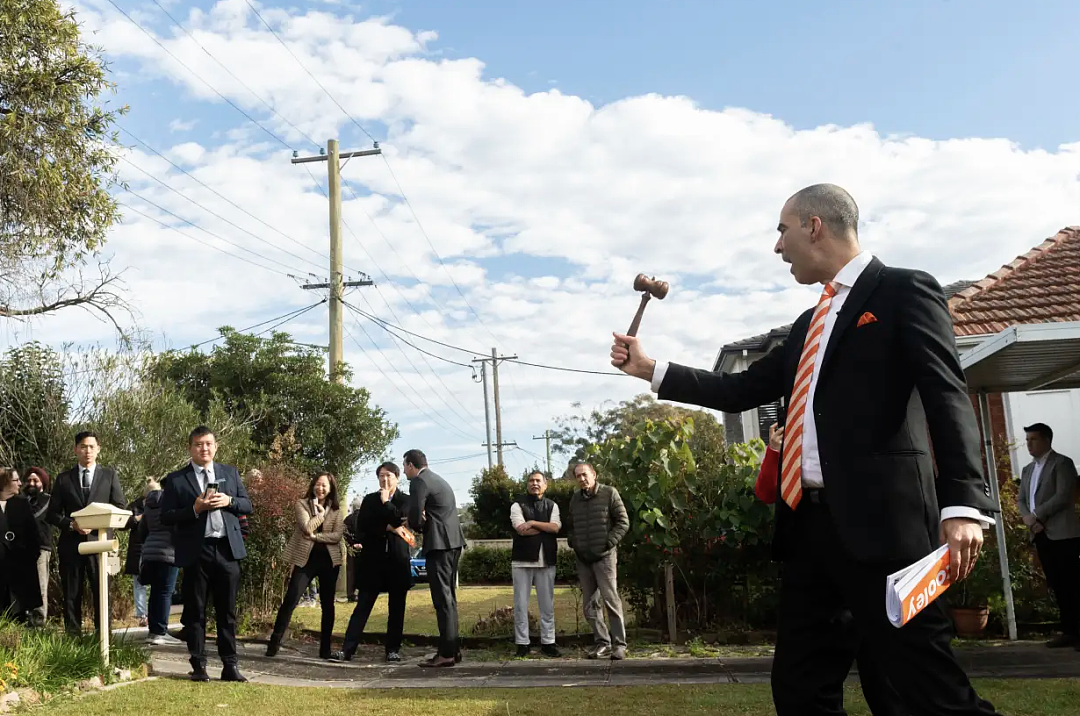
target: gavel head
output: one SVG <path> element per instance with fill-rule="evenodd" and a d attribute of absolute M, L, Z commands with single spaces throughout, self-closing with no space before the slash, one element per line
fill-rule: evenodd
<path fill-rule="evenodd" d="M 659 281 L 652 277 L 648 277 L 643 274 L 638 274 L 634 281 L 633 287 L 635 291 L 646 292 L 658 299 L 664 299 L 668 293 L 669 289 L 669 284 L 664 281 Z"/>

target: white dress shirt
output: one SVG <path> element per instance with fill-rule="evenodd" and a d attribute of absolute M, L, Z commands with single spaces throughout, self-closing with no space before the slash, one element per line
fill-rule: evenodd
<path fill-rule="evenodd" d="M 873 255 L 867 251 L 862 251 L 840 270 L 832 281 L 839 285 L 826 314 L 819 349 L 816 354 L 809 388 L 806 400 L 807 408 L 803 414 L 803 425 L 801 479 L 804 489 L 824 488 L 824 479 L 821 466 L 813 405 L 821 362 L 836 322 L 836 318 L 857 280 L 872 261 Z M 993 520 L 972 507 L 955 506 L 943 508 L 940 520 L 962 517 L 978 520 L 985 524 L 993 524 Z M 668 362 L 656 362 L 651 387 L 657 394 L 668 369 Z"/>
<path fill-rule="evenodd" d="M 79 488 L 83 488 L 84 484 L 84 471 L 88 471 L 89 475 L 85 479 L 85 484 L 88 490 L 92 486 L 97 467 L 96 464 L 86 467 L 85 467 L 80 464 L 78 467 Z"/>
<path fill-rule="evenodd" d="M 516 500 L 512 505 L 510 513 L 512 526 L 516 530 L 519 526 L 525 522 L 522 510 L 519 503 Z M 555 565 L 546 565 L 544 559 L 544 552 L 541 548 L 538 561 L 534 562 L 525 562 L 512 560 L 512 567 L 533 568 L 542 568 Z M 562 526 L 558 504 L 553 504 L 552 512 L 549 521 L 555 524 L 561 529 Z"/>
<path fill-rule="evenodd" d="M 1035 512 L 1035 497 L 1041 475 L 1042 470 L 1050 453 L 1048 452 L 1041 457 L 1035 460 L 1031 476 L 1029 498 L 1029 504 L 1031 513 L 1037 518 L 1039 517 Z"/>
<path fill-rule="evenodd" d="M 224 521 L 219 509 L 209 510 L 204 536 L 208 538 L 220 538 L 225 537 Z M 205 467 L 191 463 L 200 485 L 201 491 L 204 494 L 208 483 L 216 481 L 213 468 L 213 463 Z"/>

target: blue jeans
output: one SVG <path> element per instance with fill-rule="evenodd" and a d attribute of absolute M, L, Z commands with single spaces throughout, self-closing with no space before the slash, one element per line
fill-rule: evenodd
<path fill-rule="evenodd" d="M 150 635 L 167 635 L 169 617 L 171 609 L 172 599 L 179 570 L 173 565 L 161 562 L 152 562 L 144 565 L 145 570 L 149 573 L 150 581 L 150 592 L 148 622 Z"/>
<path fill-rule="evenodd" d="M 133 595 L 135 615 L 136 619 L 142 619 L 147 617 L 147 587 L 140 582 L 136 574 L 133 578 Z"/>

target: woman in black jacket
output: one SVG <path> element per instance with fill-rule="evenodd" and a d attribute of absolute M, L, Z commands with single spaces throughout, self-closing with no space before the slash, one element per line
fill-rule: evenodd
<path fill-rule="evenodd" d="M 24 622 L 29 622 L 31 612 L 41 606 L 42 602 L 36 567 L 40 549 L 40 532 L 28 501 L 20 495 L 21 481 L 16 469 L 5 467 L 0 469 L 0 614 L 6 613 Z"/>
<path fill-rule="evenodd" d="M 30 467 L 27 472 L 26 481 L 23 487 L 23 492 L 30 506 L 39 529 L 40 537 L 40 546 L 37 562 L 37 569 L 42 605 L 33 611 L 32 620 L 37 626 L 44 625 L 47 619 L 48 591 L 52 545 L 52 525 L 45 519 L 50 500 L 51 478 L 47 471 L 39 467 Z"/>
<path fill-rule="evenodd" d="M 377 471 L 380 489 L 367 495 L 363 501 L 356 519 L 356 538 L 360 540 L 352 546 L 360 548 L 357 558 L 357 584 L 360 592 L 346 631 L 342 650 L 331 656 L 334 660 L 349 661 L 357 649 L 373 607 L 380 593 L 388 593 L 389 605 L 385 645 L 386 661 L 393 663 L 399 662 L 407 593 L 413 583 L 410 566 L 411 548 L 415 543 L 415 538 L 405 525 L 409 496 L 397 489 L 400 475 L 399 468 L 391 462 L 381 464 Z"/>
<path fill-rule="evenodd" d="M 168 634 L 168 623 L 178 570 L 175 566 L 175 553 L 173 541 L 173 528 L 161 522 L 161 500 L 163 493 L 161 486 L 152 478 L 148 478 L 142 519 L 138 527 L 141 543 L 141 550 L 139 566 L 139 580 L 149 587 L 148 612 L 149 635 L 147 640 L 150 645 L 178 645 L 183 642 Z"/>

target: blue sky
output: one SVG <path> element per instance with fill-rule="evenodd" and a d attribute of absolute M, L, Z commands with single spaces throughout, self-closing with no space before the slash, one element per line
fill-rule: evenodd
<path fill-rule="evenodd" d="M 382 141 L 387 159 L 353 159 L 346 167 L 345 213 L 345 265 L 369 272 L 380 286 L 349 295 L 360 308 L 434 339 L 486 353 L 493 346 L 536 363 L 606 371 L 611 329 L 624 329 L 638 303 L 629 285 L 639 270 L 669 279 L 672 295 L 650 307 L 641 330 L 656 357 L 709 366 L 720 345 L 788 322 L 814 299 L 771 253 L 778 207 L 793 190 L 816 181 L 837 181 L 852 190 L 863 209 L 865 244 L 887 261 L 931 270 L 943 282 L 986 275 L 1066 224 L 1080 224 L 1080 104 L 1065 29 L 1080 26 L 1080 4 L 1060 2 L 678 2 L 394 2 L 257 5 L 287 46 L 349 112 L 347 118 L 241 1 L 163 3 L 171 14 L 262 100 L 230 77 L 149 1 L 115 1 L 195 72 L 186 71 L 104 0 L 81 0 L 77 6 L 88 40 L 105 48 L 122 101 L 132 108 L 119 124 L 217 191 L 211 193 L 150 152 L 136 147 L 125 158 L 197 201 L 195 205 L 122 163 L 124 177 L 138 194 L 232 243 L 202 235 L 122 190 L 122 201 L 186 232 L 186 236 L 129 212 L 111 236 L 106 252 L 125 273 L 140 324 L 161 345 L 184 346 L 210 338 L 218 325 L 249 326 L 317 301 L 283 273 L 325 275 L 327 223 L 324 165 L 292 166 L 291 149 L 309 154 L 332 135 L 348 150 L 371 146 L 351 117 Z M 483 453 L 483 402 L 471 371 L 393 344 L 381 328 L 347 314 L 346 361 L 403 432 L 388 456 L 419 446 L 439 461 L 463 501 Z M 540 434 L 559 416 L 631 397 L 649 388 L 630 379 L 567 373 L 503 364 L 504 437 L 523 446 L 507 454 L 508 467 L 517 475 L 544 455 Z M 8 344 L 32 337 L 59 345 L 102 341 L 103 328 L 69 314 L 3 330 Z M 322 307 L 286 325 L 298 341 L 326 343 L 326 312 Z M 206 81 L 284 142 L 280 144 L 208 89 Z M 421 348 L 469 364 L 470 356 L 421 341 Z M 198 276 L 202 301 L 190 301 L 193 276 Z M 418 227 L 394 176 L 420 219 Z M 316 140 L 302 139 L 281 117 Z"/>

